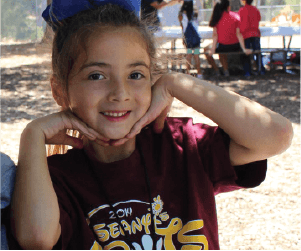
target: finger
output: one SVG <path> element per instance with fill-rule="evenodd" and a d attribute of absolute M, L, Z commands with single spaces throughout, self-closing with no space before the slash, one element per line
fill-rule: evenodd
<path fill-rule="evenodd" d="M 63 143 L 64 145 L 68 145 L 78 149 L 82 149 L 83 147 L 83 141 L 81 139 L 69 136 L 70 135 L 67 135 Z"/>
<path fill-rule="evenodd" d="M 130 139 L 126 138 L 122 138 L 124 139 L 120 139 L 115 141 L 115 140 L 110 142 L 110 145 L 114 146 L 118 146 L 122 145 Z"/>
<path fill-rule="evenodd" d="M 126 138 L 130 139 L 128 138 L 132 138 L 136 135 L 139 134 L 142 128 L 151 122 L 152 121 L 148 119 L 147 112 L 144 117 L 143 117 L 137 122 L 136 123 L 133 127 L 129 133 L 126 137 Z"/>
<path fill-rule="evenodd" d="M 109 146 L 110 145 L 108 141 L 104 141 L 100 139 L 96 139 L 93 141 L 102 146 Z"/>
<path fill-rule="evenodd" d="M 87 137 L 87 138 L 91 140 L 100 139 L 105 141 L 109 141 L 109 139 L 103 136 L 90 127 L 79 118 L 73 113 L 71 111 L 67 111 L 66 114 L 71 123 L 73 128 L 77 130 L 83 135 Z"/>

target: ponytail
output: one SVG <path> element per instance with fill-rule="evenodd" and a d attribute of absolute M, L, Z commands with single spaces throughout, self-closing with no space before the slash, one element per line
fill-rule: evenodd
<path fill-rule="evenodd" d="M 211 27 L 215 27 L 217 25 L 221 18 L 225 10 L 226 12 L 230 4 L 229 0 L 218 0 L 215 5 L 213 11 L 210 22 L 209 21 L 209 26 Z"/>

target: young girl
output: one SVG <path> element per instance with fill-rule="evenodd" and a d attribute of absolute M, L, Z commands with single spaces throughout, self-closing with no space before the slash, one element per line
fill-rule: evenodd
<path fill-rule="evenodd" d="M 8 156 L 3 153 L 0 152 L 0 250 L 7 250 L 6 230 L 3 224 L 2 223 L 3 212 L 2 210 L 9 206 L 11 199 L 12 194 L 15 181 L 16 167 L 14 163 Z"/>
<path fill-rule="evenodd" d="M 53 97 L 64 110 L 35 120 L 29 123 L 22 133 L 16 181 L 12 204 L 12 216 L 11 225 L 13 234 L 10 238 L 10 248 L 39 249 L 163 249 L 219 249 L 216 209 L 214 195 L 220 193 L 259 185 L 265 178 L 267 158 L 285 151 L 290 145 L 293 133 L 291 123 L 280 115 L 248 99 L 188 75 L 177 73 L 165 74 L 155 80 L 153 74 L 156 67 L 153 39 L 146 28 L 128 6 L 124 8 L 117 5 L 108 4 L 75 13 L 71 17 L 51 23 L 55 30 L 52 59 L 53 73 L 51 80 Z M 193 124 L 191 118 L 164 118 L 174 96 L 215 121 L 220 127 L 212 127 L 202 124 Z M 46 157 L 45 144 L 66 145 L 74 146 L 66 153 Z M 66 134 L 67 129 L 79 131 L 81 138 L 76 138 Z M 57 14 L 52 7 L 51 15 Z M 61 0 L 54 0 L 53 5 Z M 64 13 L 61 7 L 58 12 Z"/>
<path fill-rule="evenodd" d="M 240 30 L 243 36 L 245 44 L 245 47 L 249 49 L 253 49 L 254 51 L 261 50 L 260 41 L 260 36 L 259 23 L 261 19 L 261 16 L 259 11 L 256 7 L 252 5 L 253 0 L 241 0 L 241 3 L 243 6 L 238 13 L 241 19 Z M 243 62 L 244 66 L 245 76 L 249 77 L 251 74 L 251 67 L 250 56 L 244 56 Z M 261 56 L 256 55 L 256 61 L 258 68 L 258 74 L 265 75 L 265 69 L 263 65 Z M 261 62 L 258 61 L 261 60 Z"/>
<path fill-rule="evenodd" d="M 246 55 L 252 54 L 252 50 L 246 49 L 243 37 L 240 31 L 240 19 L 238 14 L 230 11 L 230 4 L 229 0 L 218 0 L 215 5 L 213 11 L 209 25 L 211 27 L 213 27 L 213 37 L 212 35 L 213 42 L 210 51 L 208 47 L 206 50 L 209 54 L 205 54 L 208 62 L 212 65 L 217 75 L 219 75 L 219 71 L 217 66 L 212 56 L 215 52 L 216 53 L 237 52 L 242 50 Z M 225 76 L 229 76 L 227 57 L 227 54 L 219 54 L 219 58 L 223 68 Z"/>
<path fill-rule="evenodd" d="M 189 1 L 184 1 L 178 16 L 184 37 L 183 42 L 187 49 L 187 54 L 186 61 L 187 59 L 186 69 L 186 73 L 190 73 L 190 67 L 192 63 L 192 56 L 194 59 L 197 71 L 197 76 L 199 79 L 203 79 L 202 70 L 201 72 L 199 53 L 200 55 L 200 45 L 201 39 L 198 33 L 198 21 L 197 23 L 198 14 L 197 9 L 193 7 L 193 0 Z"/>

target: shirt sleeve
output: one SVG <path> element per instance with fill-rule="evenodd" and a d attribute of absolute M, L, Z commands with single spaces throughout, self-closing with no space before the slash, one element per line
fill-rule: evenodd
<path fill-rule="evenodd" d="M 220 127 L 211 127 L 206 125 L 202 125 L 201 128 L 202 133 L 197 136 L 199 155 L 200 155 L 206 172 L 213 185 L 215 194 L 233 191 L 242 188 L 251 188 L 260 185 L 265 179 L 267 168 L 267 160 L 259 161 L 239 166 L 232 166 L 230 161 L 229 150 L 230 138 Z"/>
<path fill-rule="evenodd" d="M 246 13 L 246 11 L 242 8 L 241 8 L 238 13 L 240 17 L 240 32 L 243 33 L 244 33 L 244 32 L 248 27 L 248 13 Z"/>
<path fill-rule="evenodd" d="M 14 163 L 9 156 L 1 152 L 1 194 L 0 192 L 1 198 L 1 209 L 5 208 L 10 204 L 14 187 L 15 182 L 16 168 L 15 164 Z"/>

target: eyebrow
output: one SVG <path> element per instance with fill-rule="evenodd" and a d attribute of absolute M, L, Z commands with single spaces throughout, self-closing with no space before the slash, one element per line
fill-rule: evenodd
<path fill-rule="evenodd" d="M 91 62 L 86 64 L 85 64 L 80 68 L 80 72 L 81 71 L 86 68 L 91 67 L 98 66 L 96 67 L 109 68 L 111 67 L 111 65 L 103 62 Z M 147 69 L 151 68 L 143 61 L 138 61 L 127 65 L 128 68 L 133 68 L 139 66 L 143 66 L 147 68 Z"/>

